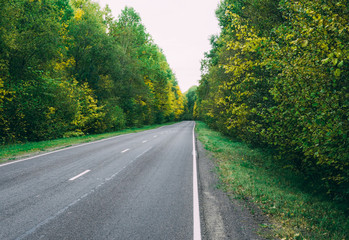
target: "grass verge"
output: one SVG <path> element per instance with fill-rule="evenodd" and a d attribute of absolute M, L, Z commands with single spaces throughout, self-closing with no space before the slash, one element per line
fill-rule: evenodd
<path fill-rule="evenodd" d="M 120 135 L 124 134 L 140 132 L 143 131 L 157 128 L 162 126 L 167 125 L 173 124 L 173 122 L 169 123 L 161 124 L 145 126 L 140 128 L 135 128 L 125 129 L 120 131 L 101 134 L 89 135 L 82 136 L 78 137 L 74 137 L 58 139 L 46 141 L 36 142 L 31 142 L 25 143 L 0 146 L 0 163 L 9 162 L 7 161 L 15 160 L 44 152 L 65 148 L 74 145 L 95 141 Z"/>
<path fill-rule="evenodd" d="M 252 148 L 241 142 L 232 140 L 223 136 L 219 133 L 209 129 L 207 125 L 201 122 L 197 122 L 196 131 L 198 139 L 202 142 L 206 149 L 211 152 L 216 160 L 217 172 L 220 179 L 221 188 L 234 198 L 247 200 L 255 205 L 262 210 L 265 215 L 269 218 L 271 225 L 262 227 L 267 227 L 271 229 L 271 234 L 263 237 L 271 239 L 279 238 L 282 239 L 312 239 L 321 240 L 336 239 L 340 240 L 349 239 L 349 229 L 348 206 L 328 200 L 326 195 L 315 195 L 305 189 L 306 181 L 300 174 L 296 174 L 290 170 L 279 165 L 275 161 L 272 153 L 259 149 Z"/>

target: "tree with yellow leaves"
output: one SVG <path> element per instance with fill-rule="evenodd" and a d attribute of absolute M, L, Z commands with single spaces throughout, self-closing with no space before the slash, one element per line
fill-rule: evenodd
<path fill-rule="evenodd" d="M 198 100 L 197 104 L 200 115 L 208 124 L 224 133 L 254 144 L 267 146 L 277 149 L 286 166 L 289 165 L 322 183 L 319 188 L 326 187 L 329 193 L 342 198 L 349 194 L 349 157 L 348 138 L 349 125 L 348 120 L 349 94 L 348 90 L 349 68 L 349 25 L 347 1 L 273 1 L 227 0 L 222 2 L 216 13 L 222 28 L 220 36 L 212 39 L 213 49 L 207 54 L 203 64 L 203 74 L 198 91 Z"/>

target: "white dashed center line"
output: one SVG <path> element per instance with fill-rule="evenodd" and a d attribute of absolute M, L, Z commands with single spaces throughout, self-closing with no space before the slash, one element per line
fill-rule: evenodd
<path fill-rule="evenodd" d="M 87 170 L 79 174 L 74 177 L 70 178 L 69 181 L 73 181 L 82 176 L 88 173 L 89 172 L 91 171 L 89 170 Z"/>
<path fill-rule="evenodd" d="M 130 150 L 131 149 L 126 149 L 121 152 L 122 153 L 124 153 Z"/>

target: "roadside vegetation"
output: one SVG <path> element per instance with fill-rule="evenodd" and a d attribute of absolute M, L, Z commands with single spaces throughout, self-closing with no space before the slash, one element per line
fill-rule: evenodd
<path fill-rule="evenodd" d="M 135 133 L 148 130 L 157 128 L 161 126 L 173 124 L 173 121 L 168 123 L 151 125 L 138 128 L 130 128 L 114 132 L 105 133 L 101 134 L 96 134 L 58 139 L 45 141 L 35 142 L 30 142 L 7 145 L 0 146 L 0 164 L 8 161 L 15 160 L 26 157 L 39 154 L 45 152 L 51 151 L 68 147 L 88 142 L 91 142 L 112 137 L 125 134 L 131 133 Z"/>
<path fill-rule="evenodd" d="M 213 154 L 217 160 L 217 170 L 221 179 L 221 187 L 234 197 L 241 198 L 254 203 L 271 219 L 273 234 L 270 238 L 293 239 L 336 239 L 340 240 L 349 238 L 349 204 L 349 88 L 349 0 L 308 1 L 256 0 L 222 0 L 215 13 L 221 27 L 220 34 L 211 38 L 212 49 L 206 53 L 202 63 L 202 74 L 193 110 L 193 117 L 204 122 L 197 125 L 198 137 Z"/>
<path fill-rule="evenodd" d="M 176 78 L 163 53 L 146 30 L 138 13 L 132 8 L 127 7 L 115 18 L 108 7 L 101 9 L 97 2 L 90 0 L 15 0 L 0 2 L 0 145 L 57 139 L 62 137 L 79 136 L 115 131 L 128 128 L 180 120 L 184 112 L 185 98 L 178 86 Z"/>
<path fill-rule="evenodd" d="M 268 217 L 270 224 L 261 225 L 261 227 L 270 229 L 269 234 L 262 236 L 269 239 L 306 239 L 323 240 L 334 239 L 341 240 L 348 239 L 349 235 L 349 231 L 348 202 L 340 202 L 329 199 L 327 194 L 319 192 L 315 192 L 311 185 L 311 181 L 300 172 L 296 172 L 291 168 L 278 163 L 276 154 L 272 151 L 267 151 L 261 148 L 254 148 L 243 142 L 229 138 L 216 131 L 212 130 L 203 122 L 197 122 L 196 129 L 197 137 L 207 150 L 212 153 L 215 160 L 217 173 L 220 179 L 220 188 L 227 192 L 232 198 L 241 199 L 249 202 L 257 206 Z"/>
<path fill-rule="evenodd" d="M 278 156 L 273 161 L 273 165 L 286 167 L 296 173 L 301 172 L 306 178 L 314 191 L 327 193 L 330 200 L 349 200 L 349 41 L 349 0 L 308 1 L 304 0 L 295 1 L 273 0 L 223 0 L 220 4 L 216 12 L 221 28 L 221 35 L 212 37 L 212 49 L 202 62 L 202 77 L 197 92 L 197 99 L 194 116 L 225 135 L 253 145 L 275 150 Z"/>

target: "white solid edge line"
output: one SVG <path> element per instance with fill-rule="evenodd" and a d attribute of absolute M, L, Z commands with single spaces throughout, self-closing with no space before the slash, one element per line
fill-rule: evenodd
<path fill-rule="evenodd" d="M 199 204 L 198 185 L 197 166 L 196 152 L 195 141 L 195 123 L 194 121 L 193 134 L 193 239 L 196 240 L 201 240 L 201 232 L 200 215 Z"/>
<path fill-rule="evenodd" d="M 74 177 L 70 178 L 69 181 L 73 181 L 82 176 L 86 174 L 92 170 L 87 170 L 79 174 Z"/>

